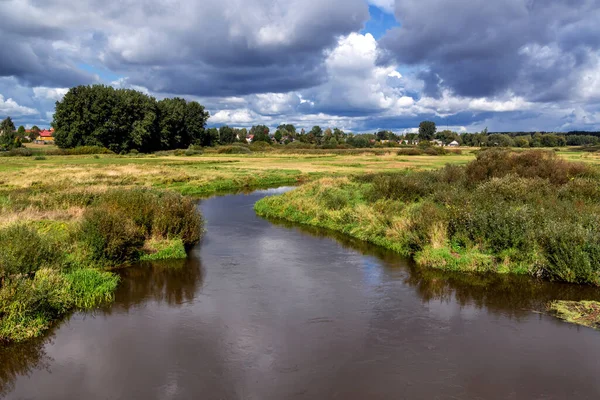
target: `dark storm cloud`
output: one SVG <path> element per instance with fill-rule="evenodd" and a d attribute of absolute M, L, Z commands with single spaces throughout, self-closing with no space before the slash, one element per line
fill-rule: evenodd
<path fill-rule="evenodd" d="M 451 89 L 458 95 L 472 97 L 493 96 L 509 90 L 518 95 L 537 101 L 554 101 L 572 96 L 571 90 L 580 77 L 581 70 L 590 62 L 590 56 L 600 49 L 600 0 L 454 0 L 448 1 L 426 0 L 396 0 L 395 14 L 402 26 L 390 31 L 380 42 L 389 57 L 406 64 L 425 65 L 429 71 L 421 77 L 425 79 L 427 93 L 436 93 L 440 84 Z"/>
<path fill-rule="evenodd" d="M 319 84 L 323 78 L 323 51 L 337 43 L 337 37 L 360 29 L 369 16 L 367 4 L 362 0 L 336 0 L 324 2 L 320 0 L 208 0 L 200 2 L 192 0 L 161 0 L 108 2 L 96 0 L 76 2 L 64 0 L 9 0 L 0 3 L 0 14 L 11 22 L 0 27 L 4 44 L 0 52 L 0 76 L 14 76 L 32 85 L 71 86 L 82 83 L 93 83 L 93 77 L 77 69 L 78 64 L 100 65 L 129 78 L 129 82 L 168 93 L 199 95 L 238 95 L 251 93 L 296 90 Z M 59 45 L 65 43 L 77 47 L 66 50 Z"/>

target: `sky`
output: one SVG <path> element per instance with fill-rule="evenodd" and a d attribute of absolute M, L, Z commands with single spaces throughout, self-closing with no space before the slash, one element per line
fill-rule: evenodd
<path fill-rule="evenodd" d="M 52 119 L 54 105 L 73 85 L 104 84 L 143 91 L 157 98 L 176 96 L 198 101 L 210 111 L 210 126 L 230 125 L 243 128 L 262 123 L 274 127 L 282 123 L 294 123 L 297 127 L 328 126 L 356 132 L 372 132 L 383 129 L 401 132 L 414 129 L 423 120 L 433 120 L 441 128 L 473 133 L 486 127 L 491 131 L 545 131 L 600 130 L 600 0 L 159 0 L 130 0 L 112 1 L 88 0 L 0 0 L 0 119 L 10 115 L 17 125 L 48 127 Z"/>

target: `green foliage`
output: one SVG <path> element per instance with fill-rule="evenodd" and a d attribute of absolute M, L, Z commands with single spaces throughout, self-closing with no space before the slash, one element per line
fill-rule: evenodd
<path fill-rule="evenodd" d="M 165 99 L 158 102 L 152 97 L 137 91 L 126 89 L 115 89 L 109 86 L 95 85 L 73 87 L 56 105 L 53 124 L 55 130 L 54 139 L 59 148 L 71 148 L 81 146 L 102 146 L 116 153 L 127 152 L 133 148 L 144 153 L 163 149 L 186 148 L 193 142 L 201 140 L 208 114 L 201 105 L 195 102 L 187 102 L 182 98 Z"/>
<path fill-rule="evenodd" d="M 15 275 L 23 274 L 27 275 L 35 272 L 44 266 L 54 265 L 60 256 L 50 241 L 40 236 L 36 230 L 21 224 L 0 228 L 0 278 L 5 278 Z"/>
<path fill-rule="evenodd" d="M 103 207 L 88 210 L 84 215 L 79 236 L 80 241 L 84 244 L 89 252 L 91 260 L 103 264 L 115 265 L 124 263 L 135 260 L 138 258 L 145 240 L 144 232 L 123 212 Z"/>
<path fill-rule="evenodd" d="M 236 141 L 236 134 L 233 128 L 230 127 L 226 125 L 219 128 L 220 143 L 224 144 L 230 144 Z"/>
<path fill-rule="evenodd" d="M 15 125 L 10 117 L 6 117 L 0 124 L 0 150 L 9 150 L 21 146 L 21 142 L 15 131 Z"/>
<path fill-rule="evenodd" d="M 217 149 L 217 153 L 222 154 L 251 154 L 252 152 L 249 148 L 244 146 L 238 145 L 236 146 L 233 145 L 229 146 L 224 146 L 220 147 Z"/>
<path fill-rule="evenodd" d="M 96 269 L 87 268 L 85 269 L 76 269 L 66 274 L 65 279 L 69 289 L 69 295 L 74 306 L 83 309 L 89 309 L 95 307 L 100 304 L 111 301 L 113 297 L 113 293 L 117 286 L 119 281 L 119 277 L 109 272 L 100 271 Z"/>
<path fill-rule="evenodd" d="M 253 126 L 250 130 L 249 134 L 254 135 L 251 143 L 262 142 L 260 141 L 269 143 L 272 141 L 271 140 L 269 136 L 269 129 L 267 126 L 263 125 L 256 125 L 258 126 Z"/>
<path fill-rule="evenodd" d="M 102 272 L 92 269 L 76 270 L 66 274 L 50 269 L 42 269 L 37 271 L 33 279 L 21 276 L 6 280 L 0 288 L 0 341 L 22 341 L 41 335 L 51 324 L 56 319 L 74 308 L 90 309 L 97 306 L 103 302 L 110 300 L 118 282 L 118 277 L 112 273 Z"/>
<path fill-rule="evenodd" d="M 187 257 L 186 249 L 182 240 L 180 239 L 172 239 L 170 240 L 152 240 L 146 243 L 146 254 L 143 255 L 140 260 L 145 261 L 175 259 L 182 259 Z"/>
<path fill-rule="evenodd" d="M 422 121 L 419 126 L 419 139 L 422 140 L 430 141 L 434 139 L 437 130 L 435 122 L 429 121 Z"/>

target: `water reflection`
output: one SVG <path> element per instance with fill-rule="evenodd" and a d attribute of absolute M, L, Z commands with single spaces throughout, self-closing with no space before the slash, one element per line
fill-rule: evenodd
<path fill-rule="evenodd" d="M 188 259 L 178 260 L 168 260 L 142 263 L 136 266 L 129 268 L 120 271 L 121 281 L 115 296 L 115 301 L 114 305 L 106 309 L 105 313 L 120 312 L 148 301 L 152 301 L 173 306 L 180 305 L 193 299 L 203 281 L 203 272 L 200 259 L 192 254 Z"/>
<path fill-rule="evenodd" d="M 393 251 L 358 240 L 337 232 L 316 227 L 294 224 L 283 220 L 269 219 L 271 223 L 320 238 L 332 238 L 346 248 L 357 251 L 364 255 L 376 257 L 381 263 L 366 262 L 368 277 L 373 283 L 379 280 L 374 278 L 381 275 L 382 265 L 389 274 L 398 273 L 399 269 L 404 272 L 400 275 L 404 283 L 415 288 L 417 293 L 424 302 L 436 301 L 455 302 L 462 306 L 472 305 L 481 308 L 486 308 L 489 312 L 516 317 L 528 315 L 533 311 L 544 312 L 548 302 L 558 299 L 565 300 L 600 300 L 600 289 L 594 287 L 550 282 L 537 279 L 527 276 L 519 276 L 504 274 L 467 274 L 459 272 L 444 271 L 420 267 L 410 260 L 402 257 Z"/>

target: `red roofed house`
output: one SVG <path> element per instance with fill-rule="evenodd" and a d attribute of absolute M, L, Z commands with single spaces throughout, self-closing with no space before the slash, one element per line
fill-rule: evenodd
<path fill-rule="evenodd" d="M 36 141 L 36 143 L 47 144 L 53 144 L 54 142 L 54 138 L 53 136 L 54 132 L 54 128 L 52 128 L 48 130 L 44 129 L 39 132 L 39 136 Z"/>

